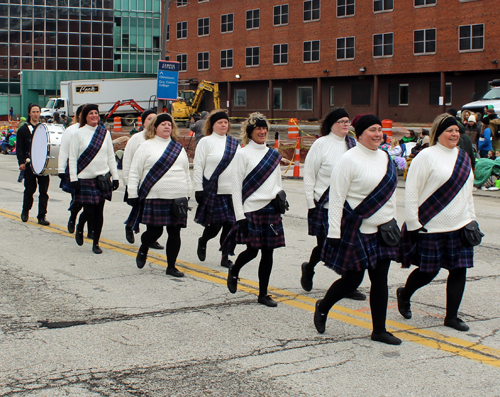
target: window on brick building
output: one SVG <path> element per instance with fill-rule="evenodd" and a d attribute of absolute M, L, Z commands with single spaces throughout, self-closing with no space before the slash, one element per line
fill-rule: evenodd
<path fill-rule="evenodd" d="M 440 105 L 439 101 L 440 95 L 441 85 L 440 87 L 440 82 L 431 82 L 430 84 L 429 95 L 429 104 L 432 105 Z M 446 83 L 445 90 L 445 105 L 450 106 L 452 103 L 452 83 Z"/>
<path fill-rule="evenodd" d="M 234 14 L 230 13 L 232 14 L 227 14 L 221 15 L 221 33 L 226 33 L 233 32 L 234 30 Z"/>
<path fill-rule="evenodd" d="M 183 6 L 187 6 L 188 4 L 188 0 L 177 0 L 177 7 Z"/>
<path fill-rule="evenodd" d="M 318 40 L 314 41 L 305 41 L 303 44 L 303 62 L 318 62 L 320 59 L 320 42 L 321 41 Z"/>
<path fill-rule="evenodd" d="M 197 66 L 198 66 L 198 70 L 202 71 L 203 70 L 209 70 L 209 52 L 201 52 L 197 54 L 198 61 Z"/>
<path fill-rule="evenodd" d="M 246 107 L 247 103 L 247 93 L 246 89 L 238 89 L 234 90 L 234 106 L 239 107 Z"/>
<path fill-rule="evenodd" d="M 176 61 L 179 62 L 179 71 L 182 72 L 186 72 L 187 70 L 187 54 L 180 54 L 176 56 Z"/>
<path fill-rule="evenodd" d="M 286 5 L 282 5 L 274 6 L 274 17 L 273 22 L 274 26 L 285 25 L 289 24 L 288 23 L 289 9 L 289 4 L 284 4 Z"/>
<path fill-rule="evenodd" d="M 245 62 L 247 67 L 252 66 L 259 66 L 260 58 L 260 47 L 247 47 L 246 50 L 246 62 Z"/>
<path fill-rule="evenodd" d="M 389 84 L 389 106 L 408 106 L 409 102 L 409 85 L 405 83 L 406 84 Z"/>
<path fill-rule="evenodd" d="M 201 18 L 199 19 L 198 20 L 198 36 L 207 36 L 209 35 L 210 27 L 210 18 Z"/>
<path fill-rule="evenodd" d="M 346 38 L 337 38 L 337 60 L 354 59 L 355 51 L 355 38 L 353 37 L 348 37 Z"/>
<path fill-rule="evenodd" d="M 304 110 L 312 110 L 313 106 L 313 91 L 312 87 L 298 87 L 297 92 L 297 109 Z"/>
<path fill-rule="evenodd" d="M 170 39 L 170 24 L 167 24 L 167 41 L 171 40 Z M 160 47 L 158 46 L 159 47 L 154 47 L 156 48 Z"/>
<path fill-rule="evenodd" d="M 337 0 L 337 17 L 350 16 L 355 14 L 355 0 Z"/>
<path fill-rule="evenodd" d="M 273 109 L 282 109 L 282 88 L 273 88 Z"/>
<path fill-rule="evenodd" d="M 254 29 L 258 29 L 260 26 L 260 9 L 253 9 L 255 10 L 250 10 L 246 11 L 246 28 L 247 30 Z"/>
<path fill-rule="evenodd" d="M 334 92 L 335 94 L 335 88 L 334 86 L 330 86 L 329 99 L 330 106 L 335 106 L 335 97 Z"/>
<path fill-rule="evenodd" d="M 387 57 L 393 55 L 393 33 L 387 33 L 383 34 L 377 34 L 373 36 L 373 57 Z"/>
<path fill-rule="evenodd" d="M 393 10 L 394 8 L 394 0 L 374 0 L 374 12 L 387 11 Z"/>
<path fill-rule="evenodd" d="M 418 30 L 414 31 L 414 54 L 431 54 L 436 52 L 436 29 L 427 29 L 425 30 Z"/>
<path fill-rule="evenodd" d="M 230 49 L 226 50 L 221 50 L 221 69 L 225 69 L 232 68 L 233 66 L 234 58 L 233 49 Z"/>
<path fill-rule="evenodd" d="M 484 49 L 484 24 L 477 24 L 473 25 L 464 25 L 459 27 L 459 51 L 475 51 Z"/>
<path fill-rule="evenodd" d="M 371 88 L 371 84 L 353 84 L 351 87 L 351 92 L 352 100 L 351 98 L 352 105 L 370 106 Z"/>
<path fill-rule="evenodd" d="M 304 21 L 312 21 L 319 20 L 320 18 L 320 0 L 306 0 L 308 1 L 304 1 L 303 9 L 304 13 Z"/>
<path fill-rule="evenodd" d="M 177 39 L 182 39 L 187 38 L 188 31 L 187 30 L 187 21 L 182 21 L 184 22 L 178 22 L 177 25 Z"/>
<path fill-rule="evenodd" d="M 415 7 L 422 6 L 431 6 L 436 5 L 437 1 L 438 0 L 415 0 L 414 3 Z"/>
<path fill-rule="evenodd" d="M 283 65 L 288 63 L 288 44 L 276 44 L 278 45 L 273 45 L 273 64 L 276 65 Z"/>

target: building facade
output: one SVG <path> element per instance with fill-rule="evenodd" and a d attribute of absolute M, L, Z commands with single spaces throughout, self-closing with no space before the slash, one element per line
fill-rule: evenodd
<path fill-rule="evenodd" d="M 204 79 L 220 83 L 222 101 L 234 116 L 243 116 L 252 111 L 260 111 L 272 118 L 320 119 L 334 106 L 344 106 L 351 115 L 374 112 L 381 117 L 403 122 L 431 122 L 437 114 L 450 107 L 458 108 L 471 101 L 473 94 L 482 95 L 487 91 L 489 81 L 500 76 L 498 65 L 500 58 L 500 26 L 494 11 L 498 0 L 252 0 L 246 1 L 204 0 L 192 1 L 178 0 L 172 2 L 169 14 L 169 39 L 167 43 L 167 56 L 180 62 L 181 80 L 195 82 Z"/>

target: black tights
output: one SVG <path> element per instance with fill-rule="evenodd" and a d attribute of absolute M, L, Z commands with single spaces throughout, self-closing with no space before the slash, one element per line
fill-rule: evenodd
<path fill-rule="evenodd" d="M 79 218 L 79 222 L 77 226 L 77 230 L 83 232 L 84 225 L 87 220 L 88 222 L 88 230 L 94 232 L 93 241 L 93 245 L 98 245 L 103 225 L 103 214 L 105 201 L 104 200 L 97 205 L 93 205 L 85 204 L 83 207 L 83 211 Z"/>
<path fill-rule="evenodd" d="M 262 253 L 258 271 L 259 281 L 259 296 L 266 296 L 273 264 L 273 249 L 261 249 Z M 232 268 L 232 273 L 234 276 L 238 276 L 239 272 L 243 266 L 252 260 L 257 256 L 259 250 L 251 247 L 247 245 L 247 249 L 239 254 Z"/>
<path fill-rule="evenodd" d="M 446 318 L 452 319 L 458 317 L 458 310 L 460 306 L 464 291 L 466 282 L 466 268 L 458 268 L 449 271 L 447 282 L 447 293 Z M 410 300 L 415 291 L 431 282 L 436 277 L 440 270 L 433 272 L 421 272 L 417 267 L 409 276 L 406 282 L 406 284 L 401 294 L 401 298 L 405 300 Z"/>
<path fill-rule="evenodd" d="M 323 236 L 316 236 L 317 242 L 317 246 L 312 250 L 310 258 L 307 267 L 306 265 L 307 270 L 312 271 L 313 271 L 316 265 L 320 260 L 321 252 L 325 241 L 325 237 Z"/>
<path fill-rule="evenodd" d="M 223 229 L 219 241 L 221 246 L 227 235 L 233 225 L 230 223 L 226 222 L 222 224 L 212 224 L 206 227 L 205 228 L 203 233 L 201 237 L 201 241 L 206 245 L 208 241 L 216 237 L 220 230 Z"/>
<path fill-rule="evenodd" d="M 373 329 L 374 333 L 380 333 L 386 330 L 385 326 L 388 300 L 388 289 L 387 282 L 390 260 L 383 260 L 376 263 L 375 269 L 368 269 L 368 273 L 371 281 L 370 296 L 370 306 L 372 315 Z M 365 271 L 348 271 L 343 274 L 341 278 L 334 282 L 329 289 L 320 304 L 319 309 L 322 313 L 326 313 L 339 301 L 355 290 L 361 283 L 363 279 Z"/>
<path fill-rule="evenodd" d="M 168 235 L 166 247 L 167 265 L 170 268 L 175 268 L 176 262 L 181 245 L 181 240 L 180 236 L 181 226 L 168 226 L 166 227 Z M 149 247 L 159 239 L 163 233 L 163 226 L 155 226 L 147 225 L 147 230 L 141 235 L 141 245 L 139 249 L 142 252 L 147 253 Z"/>

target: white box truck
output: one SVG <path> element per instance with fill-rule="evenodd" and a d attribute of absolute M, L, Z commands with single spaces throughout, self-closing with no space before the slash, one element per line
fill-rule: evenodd
<path fill-rule="evenodd" d="M 60 82 L 60 97 L 50 97 L 45 107 L 41 109 L 41 116 L 48 118 L 52 116 L 55 110 L 72 118 L 78 107 L 83 104 L 92 103 L 98 105 L 101 116 L 105 114 L 114 106 L 117 101 L 132 99 L 141 107 L 145 109 L 156 106 L 157 78 L 134 78 L 132 79 L 110 79 L 63 81 Z M 140 114 L 131 106 L 121 106 L 115 111 L 115 115 L 121 117 L 123 125 L 132 125 Z"/>

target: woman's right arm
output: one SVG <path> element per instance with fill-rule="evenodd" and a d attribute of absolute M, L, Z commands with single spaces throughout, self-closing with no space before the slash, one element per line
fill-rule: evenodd
<path fill-rule="evenodd" d="M 306 157 L 304 165 L 303 181 L 304 185 L 306 199 L 307 209 L 315 208 L 314 197 L 314 190 L 316 182 L 316 177 L 320 167 L 321 167 L 321 156 L 320 158 L 317 148 L 320 146 L 313 144 L 310 149 Z"/>
<path fill-rule="evenodd" d="M 206 146 L 207 140 L 202 139 L 196 147 L 194 159 L 193 183 L 194 187 L 194 191 L 203 191 L 203 181 L 204 171 L 206 160 L 207 155 L 206 150 Z"/>
<path fill-rule="evenodd" d="M 146 159 L 146 153 L 144 149 L 144 145 L 141 145 L 134 155 L 130 168 L 128 180 L 128 192 L 129 198 L 137 198 L 138 194 L 139 184 L 141 181 L 142 176 Z"/>
<path fill-rule="evenodd" d="M 241 151 L 236 153 L 234 160 L 233 177 L 232 196 L 233 206 L 235 214 L 236 221 L 240 220 L 245 219 L 244 210 L 243 211 L 242 189 L 243 181 L 245 177 L 245 162 L 243 156 L 241 156 Z"/>
<path fill-rule="evenodd" d="M 73 136 L 70 142 L 69 159 L 69 166 L 70 182 L 74 182 L 78 181 L 77 170 L 77 162 L 80 154 L 79 151 L 80 141 L 80 137 L 77 130 Z"/>

